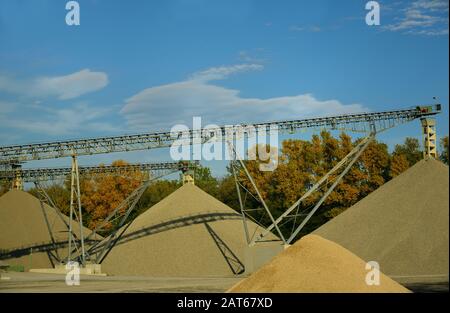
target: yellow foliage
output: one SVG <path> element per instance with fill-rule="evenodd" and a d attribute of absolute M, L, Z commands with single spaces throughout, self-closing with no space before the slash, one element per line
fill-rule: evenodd
<path fill-rule="evenodd" d="M 119 175 L 108 173 L 99 174 L 93 177 L 82 177 L 81 181 L 82 199 L 83 208 L 85 209 L 89 217 L 89 222 L 88 226 L 92 229 L 96 227 L 101 222 L 128 196 L 137 188 L 139 187 L 146 176 L 145 174 L 139 171 L 128 171 Z M 119 160 L 112 163 L 113 166 L 123 166 L 127 164 L 124 160 Z"/>

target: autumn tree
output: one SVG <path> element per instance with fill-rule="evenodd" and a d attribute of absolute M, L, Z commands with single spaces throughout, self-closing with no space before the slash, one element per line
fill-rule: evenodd
<path fill-rule="evenodd" d="M 99 225 L 117 206 L 139 186 L 146 177 L 146 175 L 140 171 L 133 170 L 125 174 L 117 175 L 110 173 L 103 173 L 95 175 L 83 175 L 80 180 L 81 198 L 83 208 L 87 214 L 86 218 L 88 226 L 92 229 Z M 122 160 L 112 162 L 112 166 L 122 166 L 128 163 Z M 113 226 L 108 223 L 107 228 Z M 125 211 L 127 208 L 123 208 Z"/>
<path fill-rule="evenodd" d="M 377 140 L 373 140 L 362 154 L 358 165 L 364 174 L 364 183 L 360 186 L 361 190 L 360 197 L 364 197 L 384 184 L 389 178 L 389 161 L 390 157 L 388 151 L 387 145 L 383 143 L 378 142 Z"/>
<path fill-rule="evenodd" d="M 323 131 L 318 135 L 313 135 L 311 140 L 286 140 L 282 144 L 278 167 L 272 172 L 263 172 L 259 170 L 258 161 L 244 161 L 247 167 L 272 213 L 276 217 L 280 215 L 304 194 L 328 172 L 359 143 L 361 139 L 352 142 L 351 137 L 342 132 L 338 138 L 333 137 L 330 132 Z M 374 140 L 369 145 L 342 180 L 326 199 L 304 229 L 304 233 L 309 232 L 321 225 L 331 218 L 339 214 L 377 188 L 389 179 L 389 165 L 390 158 L 386 144 Z M 293 214 L 307 214 L 336 179 L 340 172 L 330 175 L 325 184 L 303 201 Z M 285 231 L 292 230 L 297 224 L 288 222 L 282 226 Z M 245 183 L 248 190 L 253 191 L 249 182 Z M 229 191 L 231 183 L 226 180 L 226 185 Z M 249 207 L 256 206 L 251 200 Z M 262 220 L 266 223 L 270 222 L 267 218 Z"/>
<path fill-rule="evenodd" d="M 405 155 L 403 154 L 393 154 L 390 165 L 390 172 L 389 174 L 391 178 L 393 178 L 397 176 L 409 168 L 409 163 Z"/>

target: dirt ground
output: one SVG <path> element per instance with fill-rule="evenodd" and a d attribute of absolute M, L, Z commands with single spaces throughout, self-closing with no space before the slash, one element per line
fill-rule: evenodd
<path fill-rule="evenodd" d="M 94 276 L 81 276 L 80 286 L 67 286 L 64 281 L 65 275 L 31 273 L 27 272 L 2 272 L 0 282 L 0 293 L 77 293 L 81 292 L 104 293 L 125 293 L 130 292 L 134 293 L 147 292 L 151 293 L 180 292 L 196 292 L 200 293 L 219 292 L 224 292 L 237 283 L 242 278 L 164 278 L 121 276 L 98 277 Z M 405 286 L 410 290 L 417 293 L 436 293 L 449 292 L 449 283 L 424 284 L 413 284 Z"/>
<path fill-rule="evenodd" d="M 109 276 L 105 277 L 93 276 L 81 276 L 79 286 L 67 286 L 65 282 L 65 275 L 51 274 L 44 274 L 24 272 L 9 272 L 5 273 L 1 273 L 0 286 L 0 293 L 13 293 L 22 292 L 26 293 L 30 292 L 35 293 L 60 292 L 64 293 L 91 292 L 111 292 L 116 293 L 135 292 L 133 293 L 144 292 L 158 293 L 165 292 L 197 292 L 201 293 L 214 292 L 224 292 L 239 281 L 242 278 L 165 278 L 122 276 Z"/>

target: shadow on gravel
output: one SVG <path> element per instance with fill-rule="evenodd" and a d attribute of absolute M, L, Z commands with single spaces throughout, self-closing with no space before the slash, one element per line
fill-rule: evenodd
<path fill-rule="evenodd" d="M 441 283 L 430 283 L 426 284 L 422 283 L 406 284 L 404 286 L 415 293 L 448 293 L 449 291 L 449 282 L 443 282 Z"/>

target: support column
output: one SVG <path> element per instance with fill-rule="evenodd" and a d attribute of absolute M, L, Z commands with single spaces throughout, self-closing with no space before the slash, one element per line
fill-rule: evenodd
<path fill-rule="evenodd" d="M 262 205 L 266 213 L 269 217 L 276 230 L 277 233 L 282 242 L 286 245 L 287 243 L 283 234 L 275 221 L 275 220 L 271 212 L 261 194 L 256 184 L 244 163 L 242 159 L 236 150 L 232 142 L 229 141 L 230 151 L 232 154 L 234 160 L 239 163 L 245 174 L 247 178 L 253 187 L 257 195 L 259 201 Z M 233 166 L 233 164 L 230 165 Z"/>
<path fill-rule="evenodd" d="M 72 261 L 71 258 L 72 247 L 71 246 L 74 241 L 74 238 L 72 234 L 72 224 L 73 216 L 77 215 L 80 228 L 80 237 L 81 253 L 80 260 L 83 266 L 85 263 L 85 248 L 84 244 L 83 223 L 82 218 L 81 197 L 80 188 L 79 175 L 78 164 L 76 155 L 72 155 L 71 183 L 71 192 L 70 207 L 69 224 L 68 259 L 69 262 Z M 78 215 L 76 212 L 77 209 Z"/>
<path fill-rule="evenodd" d="M 18 190 L 22 190 L 24 189 L 23 184 L 23 180 L 21 176 L 20 175 L 16 175 L 16 176 L 13 181 L 12 188 L 13 189 Z"/>
<path fill-rule="evenodd" d="M 15 175 L 12 185 L 12 189 L 18 190 L 22 190 L 24 189 L 23 184 L 23 180 L 22 176 L 21 171 L 22 168 L 20 164 L 12 164 L 12 170 L 14 171 Z"/>
<path fill-rule="evenodd" d="M 427 157 L 432 157 L 436 159 L 437 158 L 436 139 L 436 123 L 435 119 L 426 118 L 422 118 L 421 121 L 423 134 L 424 146 L 424 153 L 423 151 L 424 158 Z"/>

